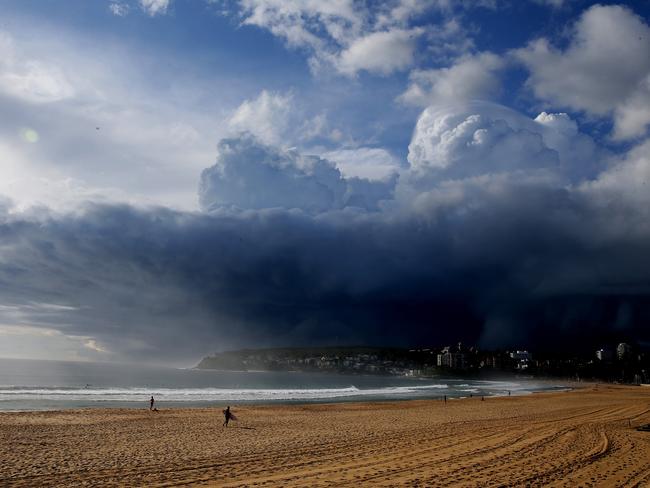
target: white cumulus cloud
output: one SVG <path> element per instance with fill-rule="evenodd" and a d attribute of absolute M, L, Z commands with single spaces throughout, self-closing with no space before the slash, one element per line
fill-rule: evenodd
<path fill-rule="evenodd" d="M 254 135 L 261 141 L 267 144 L 282 145 L 285 141 L 285 135 L 288 129 L 293 110 L 293 96 L 289 93 L 283 94 L 263 90 L 257 98 L 246 100 L 235 110 L 229 121 L 229 126 L 234 130 L 240 132 L 248 132 Z"/>
<path fill-rule="evenodd" d="M 497 55 L 490 53 L 479 53 L 481 54 L 461 56 L 452 66 L 435 69 L 413 71 L 410 76 L 410 83 L 407 89 L 398 99 L 402 102 L 413 105 L 425 107 L 432 104 L 449 103 L 456 101 L 464 101 L 474 99 L 490 99 L 495 97 L 500 93 L 501 83 L 497 74 L 504 66 L 504 61 Z"/>
<path fill-rule="evenodd" d="M 556 167 L 559 163 L 557 153 L 549 149 L 544 143 L 541 135 L 510 123 L 502 118 L 495 118 L 485 111 L 476 113 L 461 111 L 449 111 L 435 107 L 430 107 L 424 111 L 417 123 L 409 149 L 408 160 L 416 174 L 425 174 L 432 173 L 444 175 L 446 179 L 471 177 L 486 174 L 509 172 L 525 169 Z"/>
<path fill-rule="evenodd" d="M 289 48 L 306 50 L 309 55 L 309 64 L 314 73 L 326 68 L 332 68 L 342 75 L 352 76 L 361 71 L 384 75 L 410 67 L 414 62 L 415 43 L 418 37 L 425 35 L 430 44 L 435 44 L 435 50 L 440 56 L 447 52 L 458 53 L 458 46 L 466 46 L 465 34 L 453 17 L 454 7 L 446 1 L 428 1 L 396 0 L 373 6 L 350 0 L 339 0 L 323 2 L 312 0 L 239 0 L 238 5 L 242 24 L 255 26 L 269 31 L 274 35 L 284 40 Z M 415 20 L 432 8 L 444 13 L 444 19 L 437 25 L 412 25 Z"/>
<path fill-rule="evenodd" d="M 417 122 L 409 148 L 408 160 L 411 166 L 412 177 L 439 180 L 467 178 L 493 174 L 514 173 L 528 174 L 542 172 L 555 175 L 563 180 L 580 180 L 594 176 L 596 164 L 600 157 L 591 138 L 578 132 L 577 125 L 565 114 L 554 114 L 542 113 L 534 120 L 505 107 L 491 103 L 477 101 L 457 104 L 431 106 L 424 111 Z"/>
<path fill-rule="evenodd" d="M 348 75 L 353 75 L 362 70 L 385 75 L 410 67 L 414 61 L 414 54 L 417 38 L 423 33 L 422 29 L 413 29 L 409 30 L 396 29 L 386 31 L 374 32 L 363 37 L 357 39 L 341 52 L 336 62 L 336 66 L 341 73 Z"/>
<path fill-rule="evenodd" d="M 220 141 L 216 164 L 202 172 L 199 193 L 200 206 L 206 211 L 221 208 L 255 209 L 274 208 L 299 209 L 309 213 L 319 213 L 349 207 L 359 207 L 370 210 L 378 209 L 379 201 L 390 198 L 395 181 L 375 182 L 358 178 L 345 178 L 333 163 L 319 157 L 304 155 L 294 150 L 284 150 L 262 144 L 249 135 Z"/>
<path fill-rule="evenodd" d="M 303 109 L 296 101 L 292 92 L 277 92 L 266 90 L 262 90 L 257 97 L 244 100 L 232 113 L 228 120 L 228 127 L 233 135 L 245 132 L 253 135 L 260 141 L 266 144 L 284 147 L 294 146 L 302 142 L 318 139 L 337 141 L 341 139 L 341 134 L 335 129 L 331 129 L 327 116 L 324 112 L 313 114 Z"/>
<path fill-rule="evenodd" d="M 643 136 L 650 121 L 650 26 L 626 7 L 596 5 L 587 10 L 574 25 L 569 45 L 564 49 L 557 48 L 544 38 L 531 42 L 527 47 L 515 51 L 515 56 L 531 71 L 527 84 L 538 98 L 554 105 L 582 111 L 597 116 L 614 116 L 614 136 L 617 140 Z"/>

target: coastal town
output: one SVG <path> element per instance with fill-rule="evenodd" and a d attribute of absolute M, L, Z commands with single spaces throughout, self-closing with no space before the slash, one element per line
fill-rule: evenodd
<path fill-rule="evenodd" d="M 423 377 L 437 375 L 441 373 L 465 375 L 484 375 L 509 373 L 540 377 L 560 377 L 578 381 L 593 380 L 635 384 L 650 383 L 650 354 L 637 344 L 620 343 L 604 346 L 589 355 L 534 353 L 524 349 L 485 350 L 472 346 L 467 346 L 459 342 L 453 346 L 418 348 L 391 348 L 345 347 L 250 349 L 222 352 L 203 358 L 197 366 L 198 369 L 207 369 L 249 371 L 254 370 L 287 371 L 316 371 L 355 374 L 373 374 Z"/>

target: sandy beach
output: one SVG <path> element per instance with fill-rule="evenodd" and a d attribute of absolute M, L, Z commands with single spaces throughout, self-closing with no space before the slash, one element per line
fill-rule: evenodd
<path fill-rule="evenodd" d="M 0 413 L 0 486 L 177 486 L 181 485 L 240 486 L 650 486 L 650 432 L 637 431 L 635 427 L 650 423 L 650 388 L 599 385 L 563 393 L 545 393 L 519 397 L 477 398 L 448 401 L 413 401 L 386 403 L 346 403 L 319 405 L 261 406 L 232 406 L 240 420 L 223 429 L 221 409 L 163 409 L 156 413 L 145 409 L 93 409 L 52 412 Z"/>

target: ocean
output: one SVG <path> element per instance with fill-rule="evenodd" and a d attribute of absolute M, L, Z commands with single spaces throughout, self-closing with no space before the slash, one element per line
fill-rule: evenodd
<path fill-rule="evenodd" d="M 247 371 L 243 372 L 182 369 L 123 364 L 11 359 L 0 359 L 0 411 L 51 410 L 96 407 L 148 408 L 149 398 L 154 395 L 157 408 L 220 406 L 228 404 L 403 400 L 407 399 L 442 398 L 446 395 L 448 399 L 471 396 L 519 395 L 540 391 L 567 389 L 561 385 L 524 379 L 490 380 L 468 379 L 453 377 L 420 378 L 393 376 L 356 375 L 324 373 Z"/>

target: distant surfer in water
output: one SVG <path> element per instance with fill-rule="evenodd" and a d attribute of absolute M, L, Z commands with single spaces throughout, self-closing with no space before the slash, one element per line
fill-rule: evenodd
<path fill-rule="evenodd" d="M 224 417 L 225 419 L 223 425 L 225 427 L 227 427 L 230 420 L 236 420 L 236 417 L 232 414 L 230 410 L 230 406 L 229 406 L 224 410 L 223 411 Z"/>

